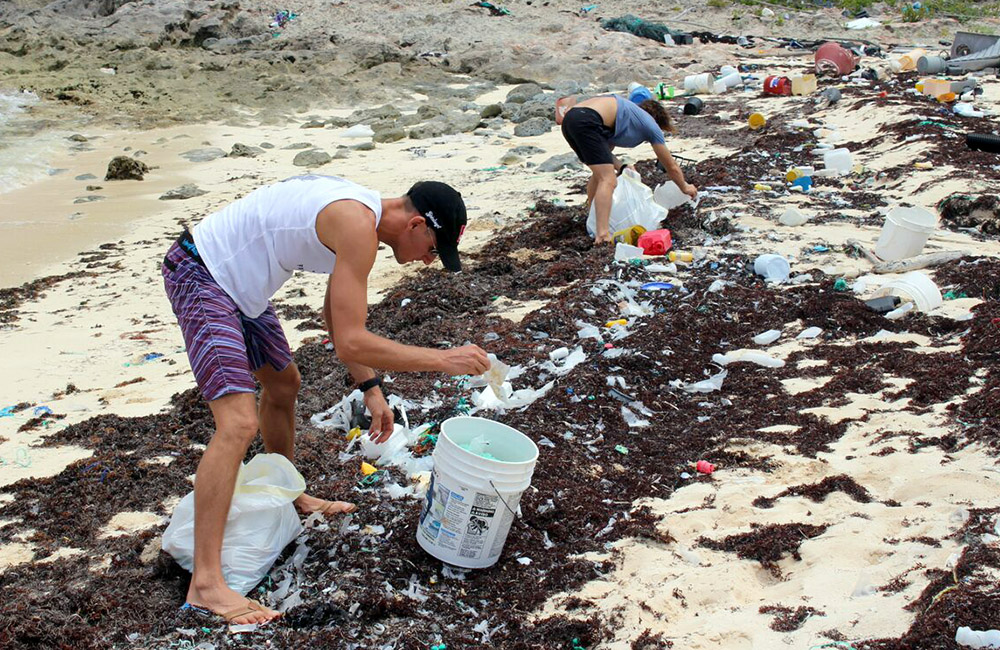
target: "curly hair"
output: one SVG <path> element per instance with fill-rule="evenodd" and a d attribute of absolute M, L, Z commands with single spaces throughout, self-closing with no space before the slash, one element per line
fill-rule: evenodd
<path fill-rule="evenodd" d="M 638 106 L 651 115 L 656 123 L 662 130 L 673 134 L 677 134 L 677 129 L 667 111 L 659 101 L 654 99 L 647 99 L 640 103 Z"/>

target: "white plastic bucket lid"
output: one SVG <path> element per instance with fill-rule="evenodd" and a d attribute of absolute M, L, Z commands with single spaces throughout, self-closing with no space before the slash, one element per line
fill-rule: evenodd
<path fill-rule="evenodd" d="M 919 207 L 896 207 L 888 213 L 887 218 L 897 225 L 910 230 L 921 233 L 932 233 L 937 227 L 938 220 L 936 215 L 926 209 Z"/>

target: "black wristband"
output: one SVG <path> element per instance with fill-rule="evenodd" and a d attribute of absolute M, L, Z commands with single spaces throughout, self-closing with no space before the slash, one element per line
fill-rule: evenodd
<path fill-rule="evenodd" d="M 382 382 L 381 378 L 378 376 L 374 377 L 364 381 L 359 384 L 357 388 L 363 393 L 375 387 L 381 386 Z"/>

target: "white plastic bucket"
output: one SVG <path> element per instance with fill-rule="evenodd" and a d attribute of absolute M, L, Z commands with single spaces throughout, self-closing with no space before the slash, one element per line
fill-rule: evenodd
<path fill-rule="evenodd" d="M 485 568 L 497 563 L 523 492 L 529 486 L 538 454 L 535 443 L 519 431 L 494 421 L 476 417 L 455 417 L 444 421 L 433 455 L 434 467 L 417 528 L 417 541 L 424 550 L 441 561 L 464 568 Z M 476 451 L 486 451 L 492 458 L 485 457 Z"/>
<path fill-rule="evenodd" d="M 876 291 L 873 297 L 880 297 L 888 295 L 898 295 L 903 300 L 910 300 L 916 305 L 917 309 L 923 312 L 928 312 L 940 306 L 943 300 L 940 290 L 930 277 L 919 271 L 912 271 L 885 284 Z"/>
<path fill-rule="evenodd" d="M 710 73 L 704 73 L 696 75 L 690 75 L 684 78 L 684 86 L 685 90 L 695 93 L 710 93 L 714 84 L 714 79 Z"/>
<path fill-rule="evenodd" d="M 897 207 L 890 211 L 886 217 L 880 236 L 876 244 L 875 253 L 879 258 L 885 261 L 891 261 L 909 258 L 919 254 L 924 247 L 928 239 L 937 227 L 937 219 L 936 215 L 923 208 L 915 207 L 911 208 L 903 207 Z"/>

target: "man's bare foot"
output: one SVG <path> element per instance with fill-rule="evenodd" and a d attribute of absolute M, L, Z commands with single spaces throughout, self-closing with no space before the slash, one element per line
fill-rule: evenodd
<path fill-rule="evenodd" d="M 297 509 L 304 514 L 309 514 L 317 512 L 327 515 L 347 514 L 353 512 L 357 509 L 356 505 L 352 503 L 340 501 L 330 501 L 317 498 L 306 494 L 301 494 L 294 502 Z"/>
<path fill-rule="evenodd" d="M 605 235 L 598 235 L 595 239 L 595 245 L 609 244 L 613 243 L 613 239 L 609 233 Z"/>
<path fill-rule="evenodd" d="M 265 607 L 235 592 L 223 583 L 219 586 L 196 588 L 193 578 L 187 594 L 187 603 L 192 606 L 207 610 L 226 618 L 229 624 L 263 624 L 281 616 L 280 612 Z"/>

